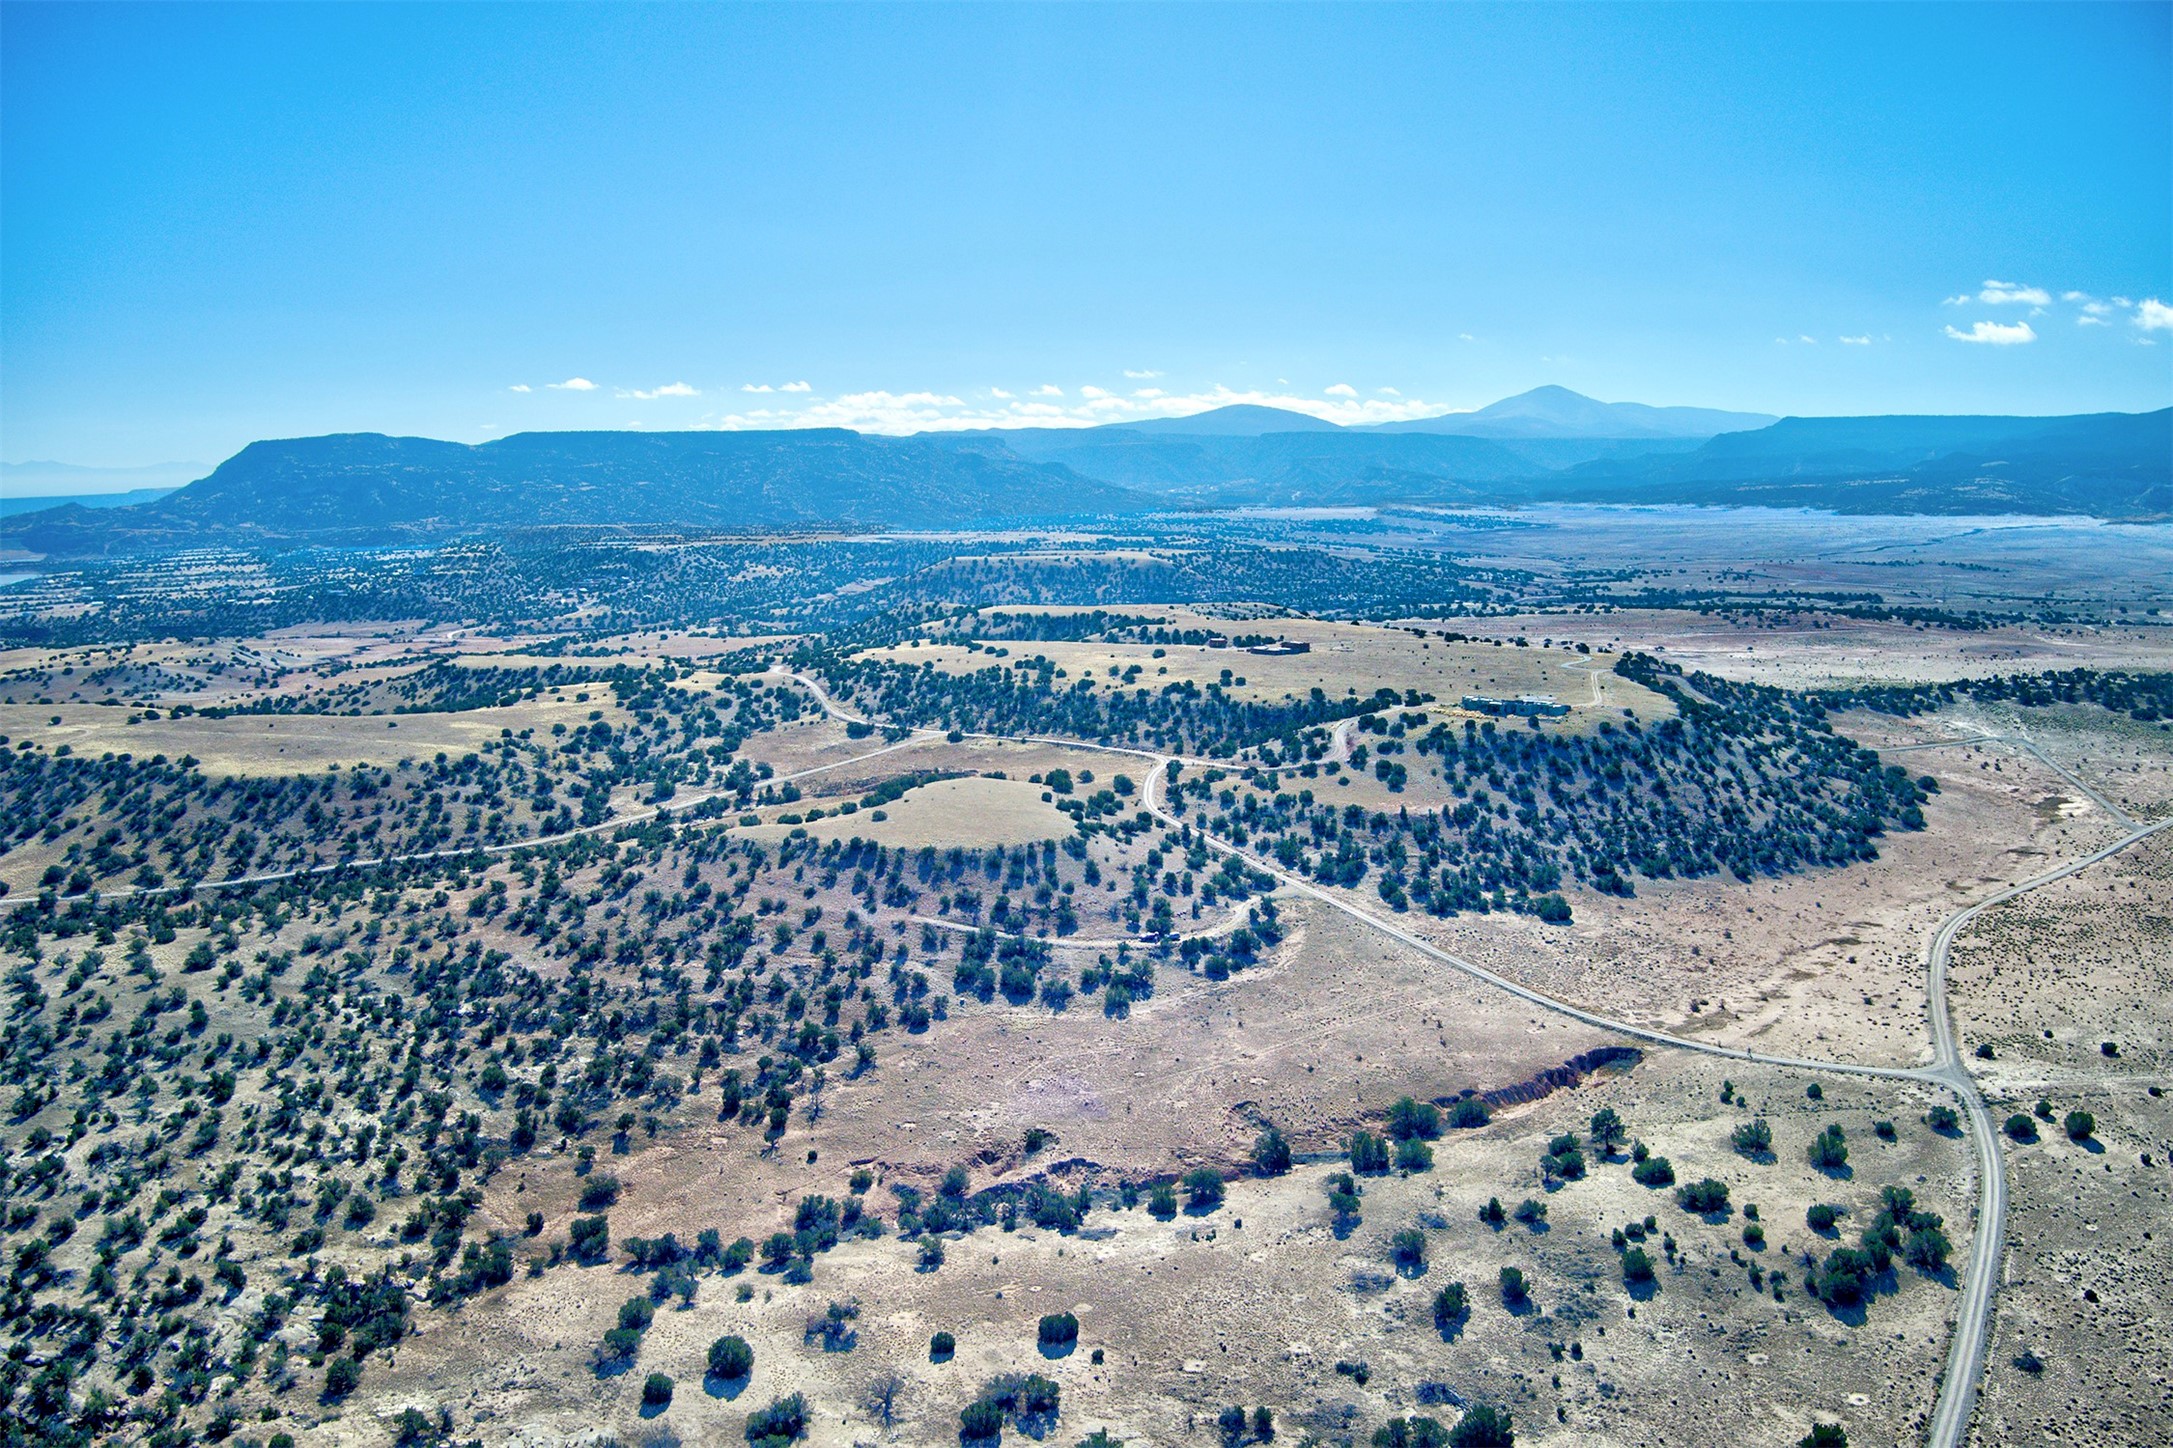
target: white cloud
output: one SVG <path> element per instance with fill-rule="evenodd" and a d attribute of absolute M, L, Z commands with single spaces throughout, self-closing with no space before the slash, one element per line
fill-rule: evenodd
<path fill-rule="evenodd" d="M 780 390 L 786 393 L 806 394 L 811 392 L 811 384 L 804 380 L 783 384 Z"/>
<path fill-rule="evenodd" d="M 1871 346 L 1872 338 L 1868 335 L 1848 336 L 1844 335 L 1837 339 L 1841 344 L 1853 346 Z"/>
<path fill-rule="evenodd" d="M 527 384 L 513 384 L 509 390 L 515 393 L 525 394 L 532 392 L 531 386 Z"/>
<path fill-rule="evenodd" d="M 1355 393 L 1326 398 L 1297 396 L 1284 391 L 1238 390 L 1219 385 L 1206 391 L 1173 396 L 1158 388 L 1141 388 L 1121 396 L 1103 388 L 1081 387 L 1075 400 L 1065 402 L 1063 389 L 1047 384 L 1023 399 L 994 386 L 970 404 L 953 395 L 931 392 L 868 391 L 799 403 L 765 404 L 705 420 L 703 425 L 724 430 L 838 427 L 885 434 L 1019 426 L 1082 427 L 1103 423 L 1185 416 L 1238 403 L 1275 407 L 1343 424 L 1401 421 L 1441 414 L 1442 405 L 1393 394 L 1359 399 Z"/>
<path fill-rule="evenodd" d="M 1389 397 L 1401 397 L 1402 395 L 1399 390 L 1392 387 L 1382 387 L 1377 390 L 1377 395 Z"/>
<path fill-rule="evenodd" d="M 2044 289 L 2024 284 L 1987 279 L 1975 299 L 1981 302 L 1991 304 L 2025 304 L 2038 307 L 2049 305 L 2051 298 Z"/>
<path fill-rule="evenodd" d="M 1975 322 L 1970 332 L 1963 332 L 1951 326 L 1944 327 L 1945 335 L 1955 340 L 1971 343 L 2000 346 L 2024 344 L 2036 340 L 2036 334 L 2027 322 L 2004 324 L 1983 320 Z"/>
<path fill-rule="evenodd" d="M 1125 369 L 1123 375 L 1130 380 L 1152 380 L 1161 378 L 1164 374 L 1157 370 L 1143 370 Z"/>
<path fill-rule="evenodd" d="M 1354 398 L 1358 395 L 1356 389 L 1347 383 L 1338 383 L 1325 388 L 1325 395 L 1346 398 Z"/>
<path fill-rule="evenodd" d="M 747 383 L 742 385 L 741 392 L 755 394 L 765 394 L 775 392 L 775 388 L 768 384 Z"/>
<path fill-rule="evenodd" d="M 1817 341 L 1815 337 L 1808 335 L 1799 335 L 1798 341 L 1807 345 L 1816 345 Z"/>
<path fill-rule="evenodd" d="M 615 395 L 621 399 L 652 400 L 663 398 L 683 398 L 699 396 L 699 391 L 681 381 L 650 390 L 622 390 Z"/>
<path fill-rule="evenodd" d="M 576 376 L 562 382 L 547 384 L 552 390 L 564 390 L 580 392 L 596 391 L 598 384 L 583 377 Z"/>
<path fill-rule="evenodd" d="M 2102 327 L 2111 325 L 2103 316 L 2091 314 L 2086 311 L 2084 315 L 2078 316 L 2077 321 L 2078 326 L 2097 326 Z"/>
<path fill-rule="evenodd" d="M 2134 322 L 2136 326 L 2146 331 L 2173 330 L 2173 307 L 2155 298 L 2144 299 L 2138 306 Z"/>
<path fill-rule="evenodd" d="M 1475 335 L 1468 333 L 1459 333 L 1459 339 L 1467 343 L 1476 341 Z"/>
<path fill-rule="evenodd" d="M 1971 294 L 1960 294 L 1945 298 L 1942 304 L 1948 306 L 1961 306 L 1971 304 L 1975 299 Z"/>

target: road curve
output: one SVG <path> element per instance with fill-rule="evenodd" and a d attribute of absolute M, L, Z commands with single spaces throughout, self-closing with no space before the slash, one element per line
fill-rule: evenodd
<path fill-rule="evenodd" d="M 1895 747 L 1885 752 L 2014 743 L 2057 773 L 2126 827 L 2126 833 L 2103 848 L 1996 892 L 1946 918 L 1928 949 L 1927 1013 L 1935 1062 L 1927 1068 L 1896 1068 L 1768 1054 L 1683 1037 L 1594 1013 L 1498 975 L 1236 845 L 1200 829 L 1198 836 L 1207 847 L 1268 875 L 1287 889 L 1318 901 L 1416 951 L 1538 1008 L 1649 1044 L 1753 1063 L 1867 1078 L 1915 1081 L 1939 1086 L 1954 1094 L 1967 1115 L 1978 1160 L 1980 1187 L 1977 1227 L 1962 1284 L 1948 1360 L 1926 1439 L 1929 1448 L 1960 1448 L 1968 1431 L 1981 1378 L 2006 1224 L 2007 1188 L 1991 1115 L 1958 1050 L 1946 994 L 1949 949 L 1962 928 L 1982 912 L 2049 883 L 2069 877 L 2173 825 L 2173 818 L 2141 825 L 2022 738 L 1981 735 Z M 150 896 L 269 883 L 383 865 L 506 853 L 549 845 L 657 818 L 672 807 L 658 806 L 574 830 L 518 841 L 331 862 L 316 866 L 184 884 L 93 892 L 89 899 Z M 963 738 L 1036 743 L 1134 757 L 1151 765 L 1142 787 L 1142 807 L 1169 826 L 1184 822 L 1159 799 L 1169 766 L 1219 764 L 1172 754 L 1055 736 L 956 731 Z M 893 752 L 920 738 L 945 735 L 952 731 L 912 726 L 905 737 L 874 750 L 774 777 L 777 782 L 797 780 Z M 837 704 L 818 679 L 779 668 L 771 671 L 807 689 L 827 715 L 852 723 L 876 723 Z M 720 796 L 699 794 L 677 804 L 682 809 Z"/>
<path fill-rule="evenodd" d="M 1511 981 L 1441 948 L 1349 901 L 1203 830 L 1198 835 L 1208 847 L 1270 875 L 1287 888 L 1321 902 L 1415 950 L 1528 1003 L 1611 1032 L 1653 1044 L 1755 1063 L 1862 1077 L 1919 1081 L 1940 1086 L 1954 1095 L 1967 1115 L 1980 1173 L 1977 1223 L 1959 1297 L 1948 1358 L 1927 1435 L 1927 1448 L 1961 1448 L 1972 1417 L 1981 1377 L 2006 1228 L 2007 1188 L 1992 1118 L 1958 1051 L 1946 991 L 1949 950 L 1962 928 L 1984 911 L 2092 866 L 2173 825 L 2173 817 L 2145 826 L 2136 823 L 2026 741 L 1981 736 L 1909 746 L 1913 748 L 1968 746 L 1991 742 L 2017 742 L 2129 828 L 2122 837 L 2093 852 L 2001 890 L 1947 917 L 1928 949 L 1927 1008 L 1935 1063 L 1929 1068 L 1890 1068 L 1765 1054 L 1682 1037 L 1602 1016 Z M 1151 761 L 1152 768 L 1142 788 L 1143 806 L 1166 824 L 1183 823 L 1159 801 L 1171 756 L 1127 747 L 1041 736 L 1025 736 L 1039 742 L 1127 755 Z M 793 673 L 829 715 L 855 722 L 872 722 L 837 705 L 818 680 Z"/>

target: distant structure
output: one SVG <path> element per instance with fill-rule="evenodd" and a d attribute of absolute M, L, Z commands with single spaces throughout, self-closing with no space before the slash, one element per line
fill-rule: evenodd
<path fill-rule="evenodd" d="M 1556 717 L 1568 715 L 1570 707 L 1560 703 L 1551 695 L 1526 694 L 1510 699 L 1473 695 L 1463 696 L 1461 703 L 1465 710 L 1497 717 L 1516 716 Z"/>
<path fill-rule="evenodd" d="M 1309 642 L 1282 639 L 1252 646 L 1246 651 L 1251 654 L 1262 656 L 1281 656 L 1305 654 L 1310 652 Z"/>

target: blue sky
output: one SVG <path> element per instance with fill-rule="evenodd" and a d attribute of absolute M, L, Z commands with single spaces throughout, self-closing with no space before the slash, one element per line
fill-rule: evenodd
<path fill-rule="evenodd" d="M 1265 399 L 1350 421 L 1468 408 L 1549 381 L 1600 397 L 1798 413 L 2136 410 L 2173 402 L 2173 36 L 2169 6 L 1718 8 L 718 8 L 6 7 L 0 11 L 0 455 L 115 466 L 224 456 L 253 438 L 372 429 L 475 441 L 522 429 L 789 425 L 828 422 L 888 430 L 994 421 L 1082 422 Z"/>

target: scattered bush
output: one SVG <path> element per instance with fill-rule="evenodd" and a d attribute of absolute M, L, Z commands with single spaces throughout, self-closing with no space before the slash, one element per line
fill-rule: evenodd
<path fill-rule="evenodd" d="M 1440 1112 L 1432 1104 L 1420 1102 L 1407 1095 L 1396 1101 L 1388 1111 L 1387 1128 L 1389 1136 L 1399 1141 L 1420 1138 L 1431 1139 L 1439 1136 L 1442 1128 Z"/>
<path fill-rule="evenodd" d="M 807 1405 L 803 1394 L 796 1392 L 750 1415 L 745 1426 L 745 1435 L 752 1448 L 785 1448 L 804 1434 L 807 1426 Z"/>
<path fill-rule="evenodd" d="M 956 1352 L 955 1335 L 948 1331 L 938 1331 L 930 1337 L 930 1356 L 932 1360 L 946 1360 Z"/>
<path fill-rule="evenodd" d="M 2093 1114 L 2085 1110 L 2075 1110 L 2067 1113 L 2063 1124 L 2066 1135 L 2072 1140 L 2079 1142 L 2087 1140 L 2093 1136 L 2095 1129 L 2095 1120 Z"/>
<path fill-rule="evenodd" d="M 1465 1286 L 1462 1282 L 1450 1282 L 1439 1289 L 1434 1297 L 1432 1305 L 1434 1321 L 1437 1328 L 1447 1332 L 1468 1315 L 1468 1304 Z"/>
<path fill-rule="evenodd" d="M 1684 1210 L 1697 1215 L 1710 1215 L 1726 1211 L 1729 1204 L 1729 1189 L 1726 1184 L 1709 1177 L 1679 1188 L 1676 1193 L 1677 1204 Z"/>
<path fill-rule="evenodd" d="M 1219 1170 L 1210 1166 L 1200 1166 L 1186 1173 L 1183 1180 L 1188 1206 L 1195 1211 L 1211 1210 L 1223 1203 L 1225 1183 Z"/>
<path fill-rule="evenodd" d="M 1505 1303 L 1513 1307 L 1528 1300 L 1528 1285 L 1524 1274 L 1518 1267 L 1506 1266 L 1500 1269 L 1499 1280 L 1501 1295 Z"/>
<path fill-rule="evenodd" d="M 1649 1156 L 1633 1165 L 1631 1174 L 1634 1181 L 1649 1188 L 1659 1189 L 1674 1184 L 1676 1179 L 1670 1160 L 1663 1156 Z"/>
<path fill-rule="evenodd" d="M 1448 1125 L 1457 1129 L 1474 1129 L 1486 1126 L 1490 1120 L 1489 1108 L 1483 1100 L 1475 1096 L 1459 1099 L 1449 1110 Z"/>
<path fill-rule="evenodd" d="M 1772 1141 L 1771 1127 L 1763 1117 L 1735 1126 L 1731 1138 L 1734 1149 L 1745 1156 L 1758 1157 L 1770 1152 Z"/>
<path fill-rule="evenodd" d="M 1807 1148 L 1807 1158 L 1814 1168 L 1823 1171 L 1838 1171 L 1848 1164 L 1848 1151 L 1843 1130 L 1838 1124 L 1829 1124 Z"/>
<path fill-rule="evenodd" d="M 667 1407 L 672 1400 L 675 1386 L 674 1380 L 667 1374 L 660 1372 L 651 1372 L 645 1380 L 642 1393 L 643 1406 L 653 1409 Z"/>
<path fill-rule="evenodd" d="M 1287 1173 L 1293 1164 L 1293 1155 L 1287 1140 L 1275 1126 L 1269 1125 L 1260 1134 L 1253 1147 L 1252 1158 L 1257 1172 L 1263 1176 L 1277 1176 Z"/>
<path fill-rule="evenodd" d="M 1038 1342 L 1045 1347 L 1069 1346 L 1076 1343 L 1079 1333 L 1079 1324 L 1075 1315 L 1067 1311 L 1042 1316 L 1038 1329 Z"/>
<path fill-rule="evenodd" d="M 1825 1233 L 1834 1230 L 1838 1218 L 1846 1209 L 1832 1204 L 1818 1203 L 1807 1208 L 1806 1217 L 1807 1224 L 1814 1232 Z"/>
<path fill-rule="evenodd" d="M 1348 1151 L 1352 1170 L 1360 1175 L 1377 1175 L 1386 1173 L 1391 1167 L 1390 1151 L 1386 1142 L 1363 1130 L 1357 1130 L 1349 1138 Z"/>
<path fill-rule="evenodd" d="M 2039 1139 L 2035 1121 L 2027 1113 L 2014 1113 L 2006 1121 L 2003 1128 L 2011 1138 L 2020 1143 L 2032 1143 Z"/>
<path fill-rule="evenodd" d="M 1629 1247 L 1622 1256 L 1622 1273 L 1626 1283 L 1639 1284 L 1654 1281 L 1655 1272 L 1653 1263 L 1648 1253 L 1642 1247 Z"/>
<path fill-rule="evenodd" d="M 707 1371 L 710 1376 L 728 1381 L 747 1378 L 751 1375 L 754 1359 L 752 1347 L 742 1336 L 727 1335 L 718 1338 L 711 1344 L 707 1357 Z"/>
<path fill-rule="evenodd" d="M 1447 1436 L 1449 1448 L 1514 1448 L 1515 1440 L 1511 1412 L 1483 1403 L 1474 1403 Z"/>

